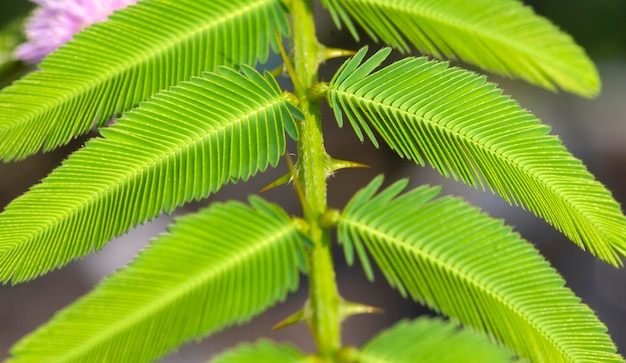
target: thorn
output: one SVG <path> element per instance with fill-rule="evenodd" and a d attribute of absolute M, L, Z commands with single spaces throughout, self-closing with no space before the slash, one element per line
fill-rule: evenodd
<path fill-rule="evenodd" d="M 320 52 L 319 57 L 322 62 L 323 62 L 329 59 L 343 57 L 349 57 L 354 55 L 358 52 L 352 50 L 337 48 L 330 48 L 324 47 Z"/>
<path fill-rule="evenodd" d="M 279 77 L 283 75 L 284 73 L 284 65 L 281 65 L 275 68 L 268 72 L 273 76 L 276 77 Z"/>
<path fill-rule="evenodd" d="M 272 330 L 278 330 L 286 327 L 303 321 L 307 319 L 307 313 L 305 313 L 306 308 L 307 310 L 308 303 L 307 303 L 304 308 L 291 315 L 285 319 L 278 323 L 272 327 Z"/>
<path fill-rule="evenodd" d="M 311 208 L 306 198 L 304 189 L 301 184 L 296 171 L 290 155 L 286 153 L 286 159 L 294 185 L 296 189 L 296 192 L 300 200 L 304 212 L 306 216 L 311 212 Z"/>
<path fill-rule="evenodd" d="M 294 68 L 283 46 L 282 41 L 279 34 L 275 31 L 275 35 L 281 56 L 283 59 L 284 64 L 289 74 L 295 89 L 298 90 L 303 88 L 297 76 Z"/>
<path fill-rule="evenodd" d="M 292 180 L 292 175 L 291 173 L 287 173 L 274 181 L 271 183 L 263 187 L 260 191 L 260 192 L 264 192 L 279 186 L 284 185 L 288 183 Z"/>
<path fill-rule="evenodd" d="M 351 302 L 346 302 L 344 301 L 341 308 L 341 314 L 343 318 L 345 318 L 353 315 L 362 314 L 381 314 L 385 311 L 379 308 L 363 304 Z"/>
<path fill-rule="evenodd" d="M 354 168 L 370 168 L 370 166 L 368 165 L 350 161 L 335 159 L 331 159 L 331 171 L 333 172 L 341 169 Z"/>

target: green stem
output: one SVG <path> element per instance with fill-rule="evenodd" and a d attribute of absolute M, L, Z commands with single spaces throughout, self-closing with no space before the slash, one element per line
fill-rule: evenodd
<path fill-rule="evenodd" d="M 297 175 L 302 186 L 308 206 L 305 210 L 305 217 L 310 227 L 310 236 L 314 245 L 308 252 L 309 264 L 310 294 L 309 298 L 310 318 L 309 324 L 317 343 L 319 356 L 324 361 L 333 362 L 341 347 L 340 334 L 340 298 L 337 290 L 331 252 L 330 235 L 328 230 L 321 227 L 319 223 L 320 216 L 327 210 L 326 187 L 326 177 L 331 171 L 331 160 L 325 150 L 321 125 L 319 101 L 309 99 L 309 91 L 317 83 L 319 62 L 322 48 L 317 42 L 311 0 L 291 0 L 292 25 L 293 29 L 292 40 L 295 72 L 298 80 L 295 91 L 301 109 L 305 116 L 299 127 Z"/>

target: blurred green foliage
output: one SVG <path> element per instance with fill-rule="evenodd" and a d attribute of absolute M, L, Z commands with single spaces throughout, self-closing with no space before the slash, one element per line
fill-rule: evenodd
<path fill-rule="evenodd" d="M 3 26 L 17 18 L 27 14 L 33 7 L 34 9 L 34 4 L 29 1 L 25 0 L 4 0 L 0 6 L 0 27 Z"/>
<path fill-rule="evenodd" d="M 7 1 L 0 6 L 0 88 L 4 87 L 14 80 L 18 78 L 31 68 L 18 61 L 13 60 L 13 53 L 16 47 L 25 40 L 22 30 L 23 24 L 28 15 L 29 11 L 33 8 L 33 4 L 25 0 L 14 0 L 9 2 Z"/>

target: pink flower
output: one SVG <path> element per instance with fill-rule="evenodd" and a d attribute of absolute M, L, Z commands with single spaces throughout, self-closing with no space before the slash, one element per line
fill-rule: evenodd
<path fill-rule="evenodd" d="M 15 57 L 29 63 L 38 63 L 47 55 L 72 38 L 74 34 L 94 23 L 104 20 L 116 10 L 124 8 L 137 2 L 137 0 L 30 0 L 41 6 L 36 9 L 26 25 L 25 30 L 28 41 L 17 48 Z"/>

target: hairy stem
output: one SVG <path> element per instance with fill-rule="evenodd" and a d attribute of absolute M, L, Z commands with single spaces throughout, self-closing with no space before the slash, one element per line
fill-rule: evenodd
<path fill-rule="evenodd" d="M 292 40 L 295 72 L 298 80 L 295 91 L 305 118 L 299 125 L 298 156 L 297 171 L 308 205 L 305 209 L 305 218 L 310 226 L 310 235 L 315 246 L 308 251 L 309 263 L 310 295 L 309 299 L 310 317 L 309 324 L 317 343 L 319 356 L 325 361 L 333 361 L 341 346 L 340 337 L 340 298 L 337 290 L 332 259 L 329 231 L 322 228 L 319 223 L 319 218 L 327 209 L 326 188 L 326 177 L 331 169 L 331 161 L 324 148 L 321 126 L 319 101 L 309 99 L 309 91 L 317 82 L 321 48 L 316 38 L 311 0 L 291 0 L 291 7 L 293 31 Z"/>

